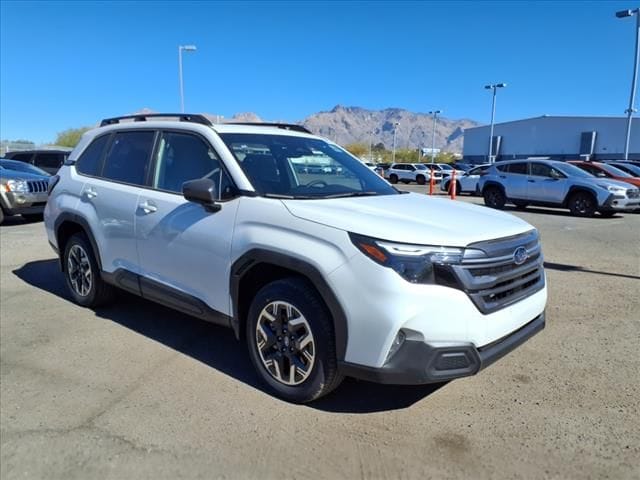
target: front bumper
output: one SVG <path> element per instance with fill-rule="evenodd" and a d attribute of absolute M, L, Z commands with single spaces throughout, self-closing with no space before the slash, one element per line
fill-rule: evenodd
<path fill-rule="evenodd" d="M 407 339 L 389 360 L 380 368 L 370 367 L 341 361 L 340 368 L 344 375 L 378 383 L 391 384 L 423 384 L 441 382 L 476 374 L 513 350 L 545 328 L 545 314 L 544 312 L 519 329 L 488 345 L 478 348 L 469 343 L 458 343 L 446 345 L 438 344 L 433 345 L 421 341 Z"/>
<path fill-rule="evenodd" d="M 600 210 L 627 211 L 632 211 L 640 208 L 640 198 L 629 198 L 625 196 L 620 196 L 610 195 L 607 199 L 602 209 Z"/>
<path fill-rule="evenodd" d="M 4 194 L 4 204 L 3 208 L 6 214 L 10 215 L 31 214 L 39 214 L 43 213 L 48 197 L 46 193 L 20 193 L 8 192 Z"/>

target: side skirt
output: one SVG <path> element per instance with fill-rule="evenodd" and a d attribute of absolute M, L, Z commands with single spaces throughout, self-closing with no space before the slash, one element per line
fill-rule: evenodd
<path fill-rule="evenodd" d="M 163 284 L 123 269 L 119 269 L 112 273 L 102 271 L 101 276 L 104 281 L 110 284 L 146 299 L 192 316 L 222 326 L 231 328 L 231 317 L 211 308 L 199 299 L 195 297 Z"/>

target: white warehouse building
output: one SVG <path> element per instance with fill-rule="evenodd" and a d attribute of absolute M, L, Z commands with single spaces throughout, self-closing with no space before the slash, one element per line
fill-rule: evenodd
<path fill-rule="evenodd" d="M 548 116 L 544 116 L 494 124 L 493 153 L 497 161 L 533 157 L 547 157 L 560 160 L 579 159 L 610 160 L 623 158 L 627 124 L 627 117 L 569 116 Z M 464 130 L 463 161 L 476 164 L 487 162 L 489 147 L 490 125 L 480 126 Z M 629 149 L 629 160 L 640 160 L 640 118 L 633 118 Z"/>

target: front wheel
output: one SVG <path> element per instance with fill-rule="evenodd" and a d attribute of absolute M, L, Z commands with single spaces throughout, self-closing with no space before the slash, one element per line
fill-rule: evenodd
<path fill-rule="evenodd" d="M 591 194 L 584 192 L 577 192 L 570 197 L 568 204 L 570 210 L 572 215 L 582 217 L 592 217 L 596 210 L 596 203 L 594 198 Z"/>
<path fill-rule="evenodd" d="M 484 198 L 485 205 L 491 208 L 499 209 L 503 209 L 506 202 L 506 198 L 502 190 L 496 187 L 489 187 L 485 189 L 483 194 Z"/>
<path fill-rule="evenodd" d="M 426 180 L 424 176 L 422 175 L 418 175 L 416 178 L 416 180 L 417 184 L 422 185 L 424 185 L 426 182 Z"/>
<path fill-rule="evenodd" d="M 246 335 L 249 352 L 253 365 L 263 382 L 277 395 L 283 399 L 297 403 L 304 403 L 312 401 L 328 393 L 338 386 L 342 379 L 337 368 L 336 352 L 332 321 L 327 309 L 313 287 L 303 279 L 287 278 L 269 283 L 258 292 L 253 300 L 248 314 Z"/>
<path fill-rule="evenodd" d="M 389 176 L 389 180 L 391 184 L 397 184 L 398 182 L 398 176 L 396 174 L 392 174 Z"/>

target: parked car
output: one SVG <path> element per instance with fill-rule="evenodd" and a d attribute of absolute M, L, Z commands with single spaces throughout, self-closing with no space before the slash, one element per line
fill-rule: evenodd
<path fill-rule="evenodd" d="M 615 167 L 634 177 L 640 177 L 640 167 L 631 162 L 615 161 L 610 162 L 606 162 L 606 163 Z"/>
<path fill-rule="evenodd" d="M 27 220 L 33 221 L 41 219 L 47 199 L 47 190 L 50 177 L 48 173 L 34 166 L 20 162 L 1 158 L 0 163 L 0 225 L 7 216 L 20 215 Z"/>
<path fill-rule="evenodd" d="M 430 169 L 433 168 L 441 175 L 443 181 L 447 180 L 451 177 L 454 170 L 455 170 L 457 178 L 463 175 L 465 171 L 455 168 L 448 164 L 444 163 L 429 163 L 425 165 Z"/>
<path fill-rule="evenodd" d="M 452 165 L 455 169 L 464 171 L 468 171 L 478 165 L 466 163 L 465 162 L 455 161 Z"/>
<path fill-rule="evenodd" d="M 40 150 L 28 150 L 7 152 L 5 156 L 6 158 L 34 165 L 52 175 L 56 173 L 69 156 L 71 149 L 65 150 L 42 149 Z"/>
<path fill-rule="evenodd" d="M 619 169 L 614 166 L 605 163 L 597 162 L 591 162 L 574 160 L 567 162 L 576 166 L 598 178 L 607 178 L 617 180 L 631 184 L 637 187 L 640 187 L 640 179 Z"/>
<path fill-rule="evenodd" d="M 154 120 L 157 114 L 103 120 L 101 127 L 87 132 L 51 183 L 51 196 L 44 213 L 49 244 L 59 253 L 61 269 L 72 300 L 89 308 L 110 302 L 115 286 L 203 319 L 233 328 L 237 338 L 245 341 L 256 372 L 270 390 L 289 401 L 307 402 L 329 393 L 345 375 L 390 384 L 418 384 L 445 381 L 475 374 L 544 329 L 547 292 L 538 230 L 515 216 L 463 203 L 398 191 L 344 150 L 296 125 L 213 125 L 204 115 L 171 114 L 172 120 Z M 326 159 L 327 164 L 340 165 L 350 176 L 295 173 L 292 161 L 311 152 Z M 262 154 L 247 153 L 243 145 L 260 147 Z"/>
<path fill-rule="evenodd" d="M 508 201 L 519 208 L 535 205 L 568 208 L 573 215 L 585 217 L 591 216 L 597 211 L 604 216 L 611 216 L 620 211 L 632 211 L 640 206 L 640 190 L 628 184 L 614 180 L 597 178 L 572 164 L 566 162 L 547 160 L 517 160 L 493 164 L 480 179 L 478 186 L 483 195 L 485 203 L 489 207 L 502 209 Z"/>
<path fill-rule="evenodd" d="M 479 195 L 480 191 L 478 188 L 478 182 L 481 176 L 486 173 L 491 164 L 485 164 L 483 165 L 479 165 L 456 177 L 456 194 L 465 193 L 469 193 Z M 442 180 L 441 184 L 441 190 L 448 192 L 450 192 L 451 177 L 447 177 Z"/>
<path fill-rule="evenodd" d="M 389 182 L 396 185 L 399 181 L 407 184 L 411 182 L 415 182 L 420 185 L 423 185 L 431 179 L 431 174 L 426 165 L 417 163 L 393 163 L 387 171 Z M 434 172 L 434 181 L 439 182 L 442 178 L 438 172 Z"/>

